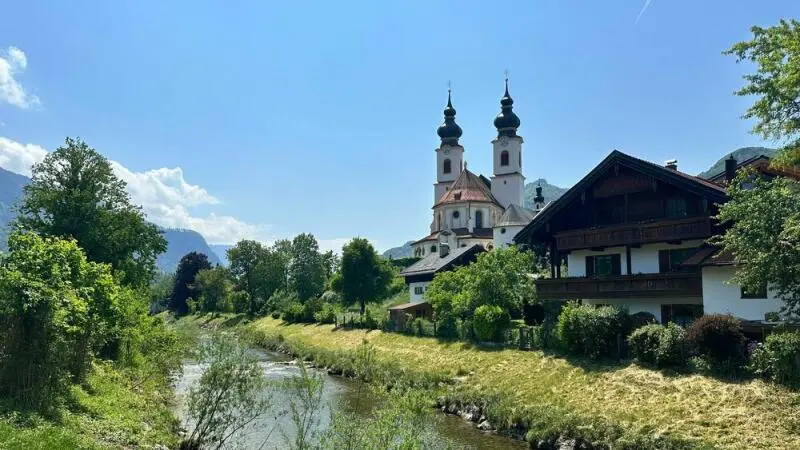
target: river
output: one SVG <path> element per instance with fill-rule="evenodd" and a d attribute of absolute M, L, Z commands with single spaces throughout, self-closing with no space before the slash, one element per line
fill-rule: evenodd
<path fill-rule="evenodd" d="M 478 449 L 519 449 L 528 448 L 526 443 L 481 431 L 459 417 L 436 413 L 435 434 L 458 447 Z M 323 372 L 324 385 L 323 398 L 324 410 L 319 413 L 321 431 L 326 429 L 329 423 L 330 412 L 328 408 L 346 408 L 360 415 L 367 415 L 375 404 L 369 397 L 365 398 L 363 394 L 356 403 L 356 384 L 348 379 L 329 375 Z M 266 417 L 253 425 L 239 440 L 246 449 L 278 449 L 285 448 L 285 440 L 280 430 L 290 435 L 294 429 L 292 421 L 286 416 L 276 418 Z M 258 359 L 266 377 L 271 380 L 281 380 L 297 374 L 298 368 L 288 363 L 289 358 L 282 354 L 252 349 Z M 176 384 L 176 394 L 178 398 L 178 407 L 177 412 L 182 424 L 185 424 L 185 398 L 190 386 L 200 378 L 204 369 L 196 362 L 186 361 L 182 373 Z M 273 392 L 272 404 L 284 404 L 286 399 L 280 391 Z"/>

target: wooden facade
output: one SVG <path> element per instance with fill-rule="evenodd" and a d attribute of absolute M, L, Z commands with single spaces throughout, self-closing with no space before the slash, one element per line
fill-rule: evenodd
<path fill-rule="evenodd" d="M 647 297 L 696 297 L 702 295 L 702 281 L 699 273 L 665 273 L 659 274 L 620 275 L 601 277 L 583 277 L 540 279 L 536 281 L 537 295 L 540 299 L 547 300 L 578 299 L 587 298 L 621 298 L 642 296 Z"/>
<path fill-rule="evenodd" d="M 616 226 L 588 229 L 570 230 L 554 234 L 558 250 L 564 251 L 602 247 L 633 245 L 655 242 L 678 241 L 710 237 L 712 230 L 711 218 L 707 216 L 696 217 L 672 220 L 663 220 L 646 223 L 625 224 Z"/>

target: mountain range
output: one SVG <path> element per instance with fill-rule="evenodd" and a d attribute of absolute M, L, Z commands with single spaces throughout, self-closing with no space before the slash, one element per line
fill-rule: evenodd
<path fill-rule="evenodd" d="M 744 147 L 736 150 L 731 153 L 724 156 L 708 169 L 698 174 L 699 177 L 708 179 L 721 172 L 724 171 L 724 161 L 732 154 L 738 162 L 742 162 L 756 156 L 763 155 L 771 157 L 775 154 L 777 150 L 764 147 Z M 542 185 L 542 194 L 546 202 L 554 201 L 566 192 L 569 188 L 564 188 L 549 184 L 545 179 L 541 178 L 529 183 L 524 186 L 524 207 L 532 209 L 533 201 L 537 185 Z M 411 245 L 414 241 L 409 241 L 402 245 L 386 250 L 383 254 L 384 257 L 394 259 L 403 258 L 412 256 L 412 252 Z"/>

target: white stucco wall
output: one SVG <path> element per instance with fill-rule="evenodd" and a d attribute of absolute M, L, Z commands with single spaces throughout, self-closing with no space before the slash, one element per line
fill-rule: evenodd
<path fill-rule="evenodd" d="M 704 313 L 709 314 L 729 314 L 745 320 L 765 320 L 765 313 L 780 311 L 783 302 L 775 296 L 774 290 L 768 290 L 766 299 L 741 299 L 740 285 L 728 282 L 734 275 L 734 267 L 730 266 L 716 267 L 712 266 L 702 268 L 702 280 L 704 303 Z"/>
<path fill-rule="evenodd" d="M 704 242 L 701 240 L 693 240 L 689 241 L 684 241 L 679 244 L 670 244 L 664 243 L 646 244 L 639 248 L 631 248 L 631 270 L 632 274 L 636 274 L 659 273 L 659 257 L 658 255 L 660 250 L 673 250 L 698 247 Z M 625 258 L 623 249 L 623 266 L 625 266 Z"/>
<path fill-rule="evenodd" d="M 513 239 L 516 234 L 524 228 L 523 226 L 509 226 L 505 227 L 497 227 L 493 229 L 493 241 L 495 248 L 504 248 L 509 246 L 513 244 Z M 505 233 L 501 232 L 505 229 Z"/>
<path fill-rule="evenodd" d="M 631 248 L 631 274 L 638 274 L 659 273 L 659 259 L 658 255 L 660 250 L 669 249 L 679 249 L 697 247 L 702 244 L 703 240 L 693 240 L 674 245 L 665 243 L 646 244 L 639 248 Z M 621 274 L 626 275 L 627 271 L 626 253 L 624 247 L 609 247 L 602 251 L 578 250 L 570 252 L 568 256 L 568 276 L 576 276 L 580 277 L 585 276 L 585 260 L 586 256 L 595 255 L 603 255 L 620 254 L 621 262 Z"/>
<path fill-rule="evenodd" d="M 430 284 L 429 280 L 424 282 L 415 282 L 409 283 L 409 287 L 410 303 L 418 303 L 424 301 L 424 292 Z M 416 293 L 417 288 L 422 288 L 423 292 L 420 294 Z"/>
<path fill-rule="evenodd" d="M 491 190 L 493 195 L 505 209 L 512 203 L 522 206 L 524 194 L 524 176 L 519 173 L 514 173 L 503 175 L 496 175 L 491 178 Z"/>
<path fill-rule="evenodd" d="M 565 276 L 574 277 L 586 277 L 585 264 L 585 260 L 586 256 L 595 255 L 604 255 L 621 254 L 621 274 L 626 275 L 627 271 L 625 251 L 625 247 L 610 247 L 602 251 L 580 250 L 576 250 L 569 253 L 567 258 L 568 264 L 568 274 Z"/>
<path fill-rule="evenodd" d="M 703 304 L 703 299 L 700 297 L 677 297 L 673 298 L 636 298 L 614 299 L 584 299 L 584 303 L 595 305 L 606 305 L 627 306 L 629 314 L 634 314 L 638 312 L 648 312 L 654 315 L 660 323 L 662 319 L 661 314 L 661 305 L 666 304 Z"/>
<path fill-rule="evenodd" d="M 521 157 L 523 140 L 521 136 L 505 137 L 506 146 L 502 145 L 500 137 L 492 141 L 493 147 L 493 175 L 499 175 L 517 172 L 522 173 Z M 509 154 L 509 163 L 506 167 L 501 165 L 501 153 L 506 150 Z"/>

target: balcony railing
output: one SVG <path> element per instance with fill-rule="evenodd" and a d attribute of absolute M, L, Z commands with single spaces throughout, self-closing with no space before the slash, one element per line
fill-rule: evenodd
<path fill-rule="evenodd" d="M 592 229 L 571 230 L 559 233 L 555 235 L 558 250 L 570 250 L 601 247 L 606 247 L 668 241 L 706 238 L 711 236 L 711 220 L 708 216 L 673 220 L 664 220 L 650 223 L 630 224 Z"/>
<path fill-rule="evenodd" d="M 537 294 L 540 299 L 549 300 L 642 297 L 685 296 L 702 296 L 702 282 L 700 273 L 666 273 L 664 274 L 646 274 L 594 277 L 583 277 L 548 279 L 540 279 L 536 281 Z"/>

